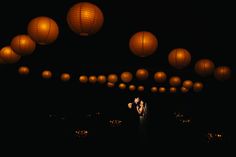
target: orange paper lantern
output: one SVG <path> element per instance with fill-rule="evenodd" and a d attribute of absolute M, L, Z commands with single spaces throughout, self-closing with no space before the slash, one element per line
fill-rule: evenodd
<path fill-rule="evenodd" d="M 38 17 L 31 20 L 28 25 L 28 33 L 31 38 L 39 44 L 41 45 L 45 45 L 53 43 L 57 38 L 59 34 L 59 29 L 57 23 L 52 19 L 51 18 L 42 16 L 43 17 Z"/>
<path fill-rule="evenodd" d="M 114 83 L 108 82 L 107 81 L 107 86 L 110 88 L 112 88 L 116 85 Z"/>
<path fill-rule="evenodd" d="M 121 80 L 126 83 L 127 83 L 131 82 L 133 77 L 132 73 L 128 72 L 123 72 L 121 75 Z"/>
<path fill-rule="evenodd" d="M 145 86 L 140 85 L 142 86 L 138 86 L 137 90 L 140 92 L 143 92 L 145 88 L 143 87 Z"/>
<path fill-rule="evenodd" d="M 97 77 L 97 81 L 101 84 L 104 84 L 106 81 L 106 76 L 104 75 L 100 75 Z"/>
<path fill-rule="evenodd" d="M 52 72 L 48 70 L 44 70 L 42 73 L 42 78 L 47 79 L 53 78 L 52 77 Z"/>
<path fill-rule="evenodd" d="M 89 82 L 93 84 L 95 84 L 97 81 L 97 77 L 95 76 L 90 76 L 89 78 Z"/>
<path fill-rule="evenodd" d="M 7 47 L 3 47 L 0 51 L 0 57 L 4 62 L 5 63 L 11 63 L 9 64 L 15 63 L 19 61 L 21 57 L 20 55 L 16 54 L 10 46 L 5 46 Z"/>
<path fill-rule="evenodd" d="M 166 88 L 164 87 L 160 87 L 159 90 L 160 93 L 165 93 L 166 92 Z"/>
<path fill-rule="evenodd" d="M 84 84 L 88 82 L 88 77 L 84 75 L 83 75 L 79 77 L 79 81 L 82 83 L 84 83 Z"/>
<path fill-rule="evenodd" d="M 166 80 L 167 76 L 165 72 L 156 72 L 154 75 L 154 80 L 158 83 L 164 83 Z"/>
<path fill-rule="evenodd" d="M 198 75 L 205 77 L 210 75 L 213 74 L 215 66 L 213 62 L 211 60 L 207 59 L 202 59 L 198 61 L 197 61 L 195 65 L 195 70 Z"/>
<path fill-rule="evenodd" d="M 61 76 L 61 81 L 65 82 L 69 81 L 71 77 L 70 74 L 66 73 L 62 73 Z"/>
<path fill-rule="evenodd" d="M 181 87 L 181 92 L 186 93 L 190 90 L 189 89 L 185 87 Z"/>
<path fill-rule="evenodd" d="M 193 88 L 194 92 L 200 92 L 203 88 L 204 87 L 203 83 L 199 82 L 196 82 L 193 84 Z"/>
<path fill-rule="evenodd" d="M 33 53 L 35 49 L 36 45 L 34 41 L 29 37 L 31 36 L 25 35 L 17 35 L 19 36 L 14 37 L 11 42 L 11 47 L 14 51 L 16 53 L 19 55 L 28 55 Z"/>
<path fill-rule="evenodd" d="M 176 87 L 180 85 L 181 85 L 181 78 L 177 76 L 174 76 L 169 79 L 169 84 L 174 87 Z"/>
<path fill-rule="evenodd" d="M 136 90 L 136 86 L 134 85 L 130 85 L 129 88 L 130 91 L 135 91 Z"/>
<path fill-rule="evenodd" d="M 190 64 L 191 60 L 191 54 L 185 49 L 181 48 L 177 48 L 175 49 L 174 49 L 169 53 L 168 58 L 169 64 L 177 69 L 182 69 L 186 67 Z"/>
<path fill-rule="evenodd" d="M 18 73 L 21 75 L 28 75 L 30 71 L 30 69 L 26 66 L 22 66 L 18 68 Z"/>
<path fill-rule="evenodd" d="M 120 89 L 124 90 L 126 88 L 126 84 L 122 83 L 120 83 L 119 86 Z"/>
<path fill-rule="evenodd" d="M 176 93 L 177 90 L 176 87 L 170 87 L 170 93 Z"/>
<path fill-rule="evenodd" d="M 118 80 L 118 76 L 115 74 L 112 74 L 108 75 L 108 82 L 112 83 L 116 83 Z"/>
<path fill-rule="evenodd" d="M 102 11 L 95 5 L 91 3 L 85 2 L 80 2 L 71 7 L 67 15 L 67 22 L 72 31 L 82 36 L 86 36 L 91 35 L 99 31 L 103 25 L 104 19 Z"/>
<path fill-rule="evenodd" d="M 149 74 L 147 70 L 142 68 L 143 69 L 138 69 L 136 72 L 136 78 L 139 80 L 146 80 L 148 78 Z"/>
<path fill-rule="evenodd" d="M 154 86 L 155 87 L 151 87 L 151 92 L 153 93 L 157 93 L 158 92 L 158 88 Z"/>
<path fill-rule="evenodd" d="M 192 88 L 193 84 L 194 83 L 190 80 L 185 80 L 183 83 L 183 87 L 184 87 L 188 89 Z"/>
<path fill-rule="evenodd" d="M 156 51 L 158 44 L 157 38 L 151 33 L 146 31 L 142 31 L 142 32 L 135 33 L 130 39 L 129 44 L 130 49 L 133 53 L 134 54 L 140 57 L 146 57 L 151 55 Z"/>
<path fill-rule="evenodd" d="M 225 66 L 220 66 L 216 68 L 214 74 L 215 78 L 220 81 L 224 81 L 229 79 L 231 76 L 231 69 L 229 67 Z"/>

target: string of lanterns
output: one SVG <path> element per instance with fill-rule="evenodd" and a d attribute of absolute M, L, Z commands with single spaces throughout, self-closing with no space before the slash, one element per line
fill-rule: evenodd
<path fill-rule="evenodd" d="M 59 35 L 59 28 L 56 22 L 51 18 L 42 16 L 34 18 L 28 23 L 27 34 L 21 34 L 14 37 L 13 38 L 9 46 L 3 47 L 0 51 L 0 64 L 12 64 L 18 62 L 22 56 L 30 55 L 36 50 L 36 44 L 43 45 L 49 45 L 56 41 Z M 92 3 L 85 2 L 81 2 L 74 5 L 68 10 L 67 17 L 67 22 L 70 29 L 74 32 L 81 36 L 89 36 L 95 34 L 102 28 L 104 21 L 104 17 L 101 9 Z M 135 76 L 131 72 L 125 71 L 119 76 L 116 74 L 110 74 L 106 77 L 105 75 L 94 76 L 96 75 L 88 76 L 82 74 L 79 78 L 79 82 L 84 84 L 89 83 L 94 84 L 96 83 L 105 84 L 110 88 L 114 88 L 119 80 L 123 81 L 117 85 L 122 90 L 136 91 L 143 92 L 147 88 L 142 85 L 135 85 L 131 83 L 134 77 L 139 81 L 147 80 L 150 76 L 148 69 L 141 68 L 136 71 Z M 154 54 L 156 52 L 158 45 L 158 39 L 153 33 L 145 31 L 140 31 L 131 36 L 129 43 L 130 51 L 135 55 L 141 57 L 147 57 Z M 162 86 L 153 85 L 149 90 L 153 93 L 165 93 L 168 89 L 170 93 L 176 93 L 178 87 L 182 93 L 187 93 L 192 88 L 194 92 L 198 92 L 202 90 L 204 86 L 202 82 L 194 82 L 190 80 L 186 80 L 182 82 L 181 78 L 178 76 L 173 76 L 169 78 L 169 88 Z M 220 66 L 216 68 L 214 62 L 209 59 L 200 59 L 195 64 L 194 70 L 199 76 L 206 77 L 214 74 L 215 78 L 220 81 L 228 80 L 231 75 L 231 69 L 226 66 Z M 187 50 L 183 48 L 176 48 L 171 50 L 168 56 L 168 61 L 171 66 L 179 70 L 186 68 L 191 63 L 191 53 Z M 155 73 L 153 78 L 156 83 L 165 83 L 167 79 L 166 73 L 162 71 L 159 71 Z M 52 71 L 48 70 L 44 70 L 41 74 L 42 79 L 50 79 L 53 75 Z M 30 73 L 30 69 L 26 66 L 21 66 L 18 70 L 19 74 L 23 75 L 27 75 Z M 71 78 L 70 73 L 62 73 L 60 76 L 60 80 L 67 83 Z"/>

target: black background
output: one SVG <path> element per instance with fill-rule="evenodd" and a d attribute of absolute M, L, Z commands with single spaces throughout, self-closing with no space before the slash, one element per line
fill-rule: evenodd
<path fill-rule="evenodd" d="M 37 45 L 37 49 L 32 55 L 23 57 L 17 64 L 0 65 L 0 83 L 1 107 L 4 136 L 8 138 L 6 146 L 21 146 L 33 148 L 42 152 L 49 150 L 57 152 L 78 149 L 77 145 L 84 146 L 89 143 L 95 146 L 105 142 L 115 144 L 120 143 L 134 145 L 135 139 L 131 138 L 133 131 L 126 127 L 118 131 L 113 131 L 100 126 L 95 122 L 89 122 L 80 118 L 89 113 L 102 112 L 105 123 L 109 119 L 121 119 L 125 121 L 129 118 L 127 110 L 127 103 L 133 100 L 134 96 L 141 96 L 148 102 L 150 111 L 149 132 L 149 140 L 157 145 L 169 146 L 191 146 L 195 144 L 209 146 L 206 140 L 207 132 L 212 130 L 223 132 L 225 139 L 220 145 L 222 149 L 227 145 L 233 144 L 232 138 L 233 134 L 234 118 L 234 98 L 235 62 L 234 54 L 235 34 L 233 21 L 234 15 L 232 4 L 215 2 L 209 4 L 197 2 L 146 1 L 115 1 L 99 0 L 91 1 L 102 9 L 105 19 L 104 26 L 97 34 L 87 37 L 80 37 L 71 31 L 66 22 L 66 15 L 69 8 L 78 1 L 73 0 L 47 1 L 9 1 L 1 1 L 0 15 L 1 19 L 0 34 L 0 48 L 8 45 L 13 37 L 18 34 L 23 34 L 27 32 L 27 24 L 33 18 L 39 16 L 47 16 L 52 18 L 58 23 L 60 30 L 59 38 L 53 44 L 45 46 Z M 142 94 L 119 90 L 118 88 L 110 89 L 103 85 L 81 85 L 78 81 L 78 76 L 83 74 L 88 75 L 94 75 L 115 73 L 119 74 L 123 71 L 130 71 L 134 73 L 139 68 L 147 68 L 151 74 L 159 70 L 165 71 L 169 76 L 178 75 L 185 79 L 204 82 L 205 88 L 201 93 L 175 94 L 152 94 L 148 91 Z M 128 46 L 129 39 L 134 33 L 143 30 L 150 31 L 156 35 L 159 43 L 157 52 L 152 56 L 145 58 L 139 58 L 131 53 Z M 225 65 L 232 67 L 232 78 L 225 82 L 216 81 L 213 77 L 203 78 L 196 75 L 194 71 L 194 63 L 200 58 L 208 58 L 213 60 L 216 66 Z M 192 61 L 189 67 L 183 70 L 177 70 L 169 66 L 167 57 L 172 48 L 182 47 L 188 49 L 192 55 Z M 79 127 L 90 128 L 92 132 L 92 138 L 84 142 L 78 142 L 74 134 L 74 130 Z M 178 124 L 172 114 L 177 111 L 189 115 L 193 121 L 191 125 L 186 127 Z M 23 77 L 18 74 L 17 70 L 20 65 L 30 66 L 31 72 L 29 76 Z M 54 79 L 45 81 L 40 76 L 40 72 L 45 69 L 52 69 Z M 72 74 L 72 81 L 63 84 L 59 79 L 61 72 L 68 72 Z M 144 85 L 150 86 L 154 84 L 151 78 Z"/>

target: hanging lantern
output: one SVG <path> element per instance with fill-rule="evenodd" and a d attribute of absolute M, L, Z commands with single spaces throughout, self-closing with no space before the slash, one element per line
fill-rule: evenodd
<path fill-rule="evenodd" d="M 146 31 L 142 31 L 142 32 L 135 33 L 130 39 L 129 44 L 130 49 L 133 53 L 134 54 L 140 57 L 146 57 L 152 55 L 156 50 L 158 45 L 158 41 L 156 37 L 151 33 Z"/>
<path fill-rule="evenodd" d="M 165 93 L 166 92 L 166 88 L 164 87 L 160 87 L 159 90 L 160 93 Z"/>
<path fill-rule="evenodd" d="M 126 88 L 126 84 L 122 83 L 120 83 L 119 86 L 120 89 L 123 90 Z"/>
<path fill-rule="evenodd" d="M 15 37 L 14 37 L 11 42 L 11 47 L 14 51 L 16 53 L 19 55 L 29 55 L 33 53 L 35 49 L 36 45 L 34 41 L 29 37 L 31 36 L 25 35 L 19 35 Z"/>
<path fill-rule="evenodd" d="M 110 88 L 112 88 L 116 85 L 114 83 L 108 82 L 107 81 L 107 86 Z"/>
<path fill-rule="evenodd" d="M 154 75 L 154 80 L 158 83 L 164 83 L 166 80 L 167 76 L 165 72 L 156 72 Z"/>
<path fill-rule="evenodd" d="M 48 17 L 40 16 L 42 17 L 38 17 L 31 20 L 28 25 L 28 33 L 31 38 L 39 44 L 41 45 L 45 45 L 53 43 L 57 38 L 59 34 L 59 29 L 57 23 L 52 19 Z"/>
<path fill-rule="evenodd" d="M 121 80 L 126 83 L 128 83 L 132 81 L 133 77 L 132 73 L 128 72 L 123 72 L 121 75 Z"/>
<path fill-rule="evenodd" d="M 79 77 L 79 81 L 84 84 L 88 82 L 88 77 L 84 75 L 83 75 Z"/>
<path fill-rule="evenodd" d="M 85 2 L 80 2 L 71 7 L 67 15 L 67 22 L 72 31 L 82 36 L 86 36 L 94 34 L 100 30 L 103 24 L 104 20 L 103 14 L 101 10 L 95 5 L 91 3 Z"/>
<path fill-rule="evenodd" d="M 181 87 L 181 91 L 182 93 L 186 93 L 190 90 L 189 89 L 185 87 Z"/>
<path fill-rule="evenodd" d="M 230 79 L 231 75 L 231 69 L 229 67 L 225 66 L 220 66 L 216 68 L 214 74 L 215 78 L 220 81 L 224 81 Z"/>
<path fill-rule="evenodd" d="M 185 80 L 183 83 L 183 87 L 184 87 L 188 89 L 192 88 L 193 84 L 194 83 L 190 80 Z"/>
<path fill-rule="evenodd" d="M 193 91 L 196 92 L 200 92 L 203 88 L 204 87 L 203 83 L 199 82 L 195 82 L 193 85 Z"/>
<path fill-rule="evenodd" d="M 154 86 L 151 88 L 151 92 L 153 93 L 157 93 L 158 92 L 158 88 Z"/>
<path fill-rule="evenodd" d="M 145 88 L 143 87 L 145 86 L 140 85 L 142 86 L 138 86 L 137 90 L 140 92 L 143 92 Z"/>
<path fill-rule="evenodd" d="M 116 83 L 118 80 L 118 76 L 115 74 L 112 74 L 108 75 L 108 82 L 112 83 Z"/>
<path fill-rule="evenodd" d="M 42 78 L 47 79 L 53 78 L 52 77 L 52 72 L 48 70 L 44 70 L 42 73 Z"/>
<path fill-rule="evenodd" d="M 169 79 L 169 84 L 174 87 L 179 87 L 177 86 L 181 85 L 181 78 L 177 76 L 174 76 Z"/>
<path fill-rule="evenodd" d="M 129 88 L 130 91 L 135 91 L 136 90 L 136 86 L 134 85 L 130 85 Z"/>
<path fill-rule="evenodd" d="M 170 65 L 177 69 L 182 69 L 186 67 L 190 64 L 191 60 L 191 54 L 185 49 L 181 48 L 178 48 L 174 49 L 170 52 L 168 56 L 168 60 Z"/>
<path fill-rule="evenodd" d="M 136 78 L 139 80 L 146 80 L 148 78 L 149 74 L 147 70 L 143 68 L 142 69 L 138 69 L 136 72 Z"/>
<path fill-rule="evenodd" d="M 70 74 L 66 73 L 62 73 L 61 75 L 61 79 L 64 83 L 65 82 L 69 81 L 71 77 Z"/>
<path fill-rule="evenodd" d="M 103 84 L 106 82 L 106 76 L 104 75 L 99 75 L 97 78 L 98 83 Z"/>
<path fill-rule="evenodd" d="M 9 46 L 5 46 L 7 47 L 3 47 L 0 51 L 0 58 L 5 62 L 3 63 L 8 63 L 12 64 L 18 62 L 20 60 L 21 56 L 15 53 L 11 47 Z"/>
<path fill-rule="evenodd" d="M 170 93 L 176 93 L 177 91 L 176 87 L 170 87 Z"/>
<path fill-rule="evenodd" d="M 93 84 L 95 84 L 97 81 L 97 77 L 95 76 L 90 76 L 89 78 L 89 82 Z"/>
<path fill-rule="evenodd" d="M 21 75 L 28 75 L 30 71 L 30 69 L 26 66 L 22 66 L 18 68 L 18 73 Z"/>
<path fill-rule="evenodd" d="M 203 77 L 209 76 L 209 75 L 213 74 L 215 66 L 213 62 L 211 60 L 207 59 L 200 59 L 202 60 L 197 61 L 195 65 L 195 70 L 197 74 Z"/>

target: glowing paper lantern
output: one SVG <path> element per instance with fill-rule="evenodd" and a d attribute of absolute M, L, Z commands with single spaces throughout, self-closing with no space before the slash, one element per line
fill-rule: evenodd
<path fill-rule="evenodd" d="M 95 84 L 97 81 L 97 77 L 95 76 L 90 76 L 89 78 L 89 82 L 93 84 Z"/>
<path fill-rule="evenodd" d="M 61 79 L 64 83 L 65 82 L 69 81 L 71 77 L 70 74 L 66 73 L 62 73 L 61 75 Z"/>
<path fill-rule="evenodd" d="M 141 32 L 136 33 L 130 38 L 129 45 L 130 49 L 133 53 L 134 54 L 140 57 L 146 57 L 151 55 L 156 51 L 158 44 L 157 38 L 151 33 L 149 32 L 143 31 Z"/>
<path fill-rule="evenodd" d="M 118 76 L 115 74 L 112 74 L 108 75 L 108 82 L 112 83 L 116 83 L 118 80 Z"/>
<path fill-rule="evenodd" d="M 148 78 L 149 74 L 147 70 L 142 68 L 143 69 L 138 69 L 136 72 L 136 78 L 139 80 L 146 80 Z"/>
<path fill-rule="evenodd" d="M 47 79 L 53 78 L 52 77 L 52 72 L 48 70 L 44 70 L 42 73 L 42 78 Z"/>
<path fill-rule="evenodd" d="M 176 93 L 177 91 L 176 87 L 170 87 L 170 93 Z"/>
<path fill-rule="evenodd" d="M 231 69 L 229 67 L 225 66 L 220 66 L 216 68 L 214 74 L 215 78 L 220 81 L 224 81 L 229 79 L 231 76 Z"/>
<path fill-rule="evenodd" d="M 38 17 L 31 20 L 28 25 L 28 33 L 31 38 L 39 44 L 41 45 L 45 45 L 53 43 L 57 38 L 59 34 L 59 29 L 57 23 L 52 19 L 51 18 L 42 16 L 43 17 Z"/>
<path fill-rule="evenodd" d="M 166 92 L 166 88 L 164 87 L 160 87 L 159 90 L 160 93 L 165 93 Z"/>
<path fill-rule="evenodd" d="M 169 84 L 174 87 L 176 87 L 180 85 L 181 85 L 181 78 L 177 76 L 174 76 L 169 79 Z"/>
<path fill-rule="evenodd" d="M 11 42 L 11 47 L 14 51 L 16 53 L 19 55 L 29 55 L 33 53 L 35 49 L 36 45 L 34 41 L 29 37 L 31 36 L 25 35 L 19 35 L 15 37 L 14 37 Z"/>
<path fill-rule="evenodd" d="M 211 60 L 207 59 L 202 59 L 198 61 L 197 61 L 195 65 L 195 70 L 198 75 L 205 77 L 210 75 L 213 74 L 215 66 L 213 62 Z"/>
<path fill-rule="evenodd" d="M 5 63 L 11 63 L 9 64 L 15 63 L 19 61 L 21 57 L 20 55 L 16 54 L 10 46 L 5 46 L 7 47 L 3 47 L 0 51 L 0 57 L 4 62 Z"/>
<path fill-rule="evenodd" d="M 126 84 L 122 83 L 120 83 L 119 86 L 120 89 L 124 90 L 126 88 Z"/>
<path fill-rule="evenodd" d="M 112 88 L 116 85 L 114 83 L 108 82 L 107 81 L 107 86 L 110 88 Z"/>
<path fill-rule="evenodd" d="M 140 92 L 143 92 L 145 88 L 143 87 L 145 86 L 140 85 L 142 86 L 138 86 L 137 90 Z"/>
<path fill-rule="evenodd" d="M 18 68 L 18 73 L 21 75 L 28 75 L 30 71 L 30 69 L 26 66 L 22 66 Z"/>
<path fill-rule="evenodd" d="M 134 85 L 130 85 L 129 88 L 130 91 L 135 91 L 136 90 L 136 86 Z"/>
<path fill-rule="evenodd" d="M 193 84 L 193 88 L 194 92 L 200 92 L 203 88 L 204 87 L 203 83 L 199 82 L 196 82 Z"/>
<path fill-rule="evenodd" d="M 185 80 L 183 83 L 183 87 L 184 87 L 188 89 L 192 88 L 193 84 L 194 83 L 190 80 Z"/>
<path fill-rule="evenodd" d="M 181 87 L 181 91 L 182 93 L 186 93 L 190 90 L 189 89 L 185 87 Z"/>
<path fill-rule="evenodd" d="M 132 73 L 128 72 L 123 72 L 121 75 L 121 80 L 126 83 L 127 83 L 131 82 L 133 77 Z"/>
<path fill-rule="evenodd" d="M 94 34 L 100 30 L 103 24 L 104 20 L 103 14 L 101 10 L 95 5 L 91 3 L 85 2 L 80 2 L 71 7 L 67 15 L 67 22 L 72 31 L 82 36 L 86 36 Z"/>
<path fill-rule="evenodd" d="M 154 80 L 158 83 L 164 83 L 166 80 L 167 76 L 165 72 L 156 72 L 154 75 Z"/>
<path fill-rule="evenodd" d="M 101 84 L 104 84 L 106 81 L 106 76 L 104 75 L 100 75 L 97 77 L 97 81 Z"/>
<path fill-rule="evenodd" d="M 153 93 L 157 93 L 158 92 L 158 88 L 154 86 L 155 87 L 151 87 L 151 92 Z"/>
<path fill-rule="evenodd" d="M 186 67 L 190 64 L 191 60 L 191 54 L 185 49 L 181 48 L 177 48 L 175 49 L 174 49 L 169 53 L 168 58 L 169 64 L 177 69 L 182 69 Z"/>
<path fill-rule="evenodd" d="M 83 75 L 79 77 L 79 81 L 82 83 L 84 83 L 84 84 L 88 82 L 88 77 L 84 75 Z"/>

